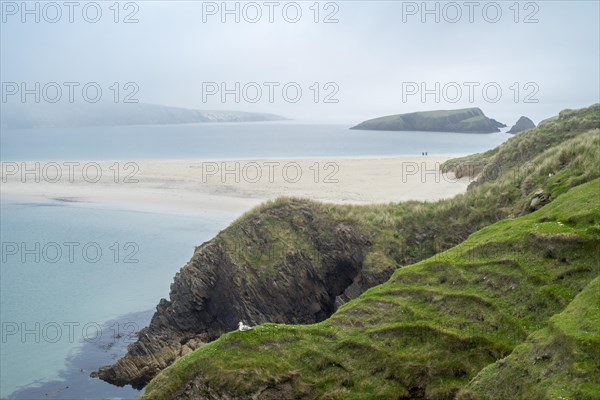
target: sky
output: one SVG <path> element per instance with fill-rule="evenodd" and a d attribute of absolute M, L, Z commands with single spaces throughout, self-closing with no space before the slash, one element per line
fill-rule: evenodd
<path fill-rule="evenodd" d="M 56 84 L 62 89 L 61 102 L 68 98 L 68 82 L 74 82 L 73 102 L 86 101 L 81 88 L 91 82 L 102 90 L 102 100 L 132 101 L 206 110 L 233 110 L 276 113 L 299 121 L 353 124 L 377 116 L 425 110 L 480 107 L 487 115 L 511 126 L 522 114 L 537 122 L 567 108 L 580 108 L 600 101 L 600 10 L 598 1 L 528 1 L 468 2 L 339 1 L 325 2 L 303 1 L 211 2 L 185 1 L 79 2 L 71 9 L 62 2 L 28 2 L 24 12 L 22 2 L 1 1 L 0 37 L 2 102 L 20 99 L 14 88 L 33 88 L 40 81 L 41 102 L 53 99 Z M 32 102 L 35 95 L 25 95 L 25 101 Z"/>

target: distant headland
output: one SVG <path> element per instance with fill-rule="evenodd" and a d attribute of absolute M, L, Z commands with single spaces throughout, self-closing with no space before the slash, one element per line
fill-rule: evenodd
<path fill-rule="evenodd" d="M 416 112 L 386 116 L 365 121 L 351 128 L 357 130 L 377 130 L 400 131 L 427 131 L 446 132 L 469 133 L 489 133 L 500 132 L 499 128 L 506 127 L 506 125 L 487 117 L 480 108 L 475 107 L 453 110 L 443 110 Z"/>
<path fill-rule="evenodd" d="M 214 111 L 198 110 L 152 104 L 136 103 L 116 104 L 112 103 L 78 104 L 7 104 L 2 106 L 2 128 L 10 129 L 43 128 L 69 128 L 76 127 L 99 126 L 138 125 L 162 125 L 211 122 L 244 122 L 277 121 L 287 120 L 287 118 L 274 114 L 234 111 Z"/>

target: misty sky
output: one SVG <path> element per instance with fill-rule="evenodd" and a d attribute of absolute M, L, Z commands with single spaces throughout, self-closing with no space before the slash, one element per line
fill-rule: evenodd
<path fill-rule="evenodd" d="M 30 14 L 22 23 L 20 10 L 14 15 L 12 6 L 21 2 L 2 2 L 1 33 L 1 82 L 99 82 L 107 94 L 112 82 L 134 82 L 140 87 L 136 98 L 142 102 L 201 109 L 272 112 L 303 121 L 328 121 L 352 124 L 377 116 L 414 111 L 479 106 L 489 116 L 511 125 L 521 115 L 530 116 L 536 123 L 562 109 L 586 106 L 599 101 L 600 50 L 599 1 L 547 1 L 525 2 L 497 2 L 502 12 L 497 23 L 486 22 L 482 8 L 488 4 L 486 17 L 493 21 L 496 8 L 487 2 L 474 2 L 473 23 L 469 22 L 469 8 L 460 0 L 449 7 L 447 2 L 428 2 L 428 8 L 439 7 L 440 22 L 436 23 L 432 14 L 422 23 L 421 2 L 339 1 L 319 4 L 319 23 L 314 23 L 313 1 L 299 3 L 303 14 L 295 24 L 283 19 L 283 2 L 274 8 L 274 23 L 269 22 L 268 7 L 258 1 L 263 16 L 255 24 L 244 20 L 243 3 L 239 4 L 241 22 L 234 22 L 235 15 L 226 15 L 227 21 L 221 23 L 221 14 L 209 15 L 222 2 L 164 1 L 139 1 L 125 9 L 125 2 L 120 3 L 119 21 L 134 10 L 138 23 L 113 23 L 114 11 L 109 8 L 113 2 L 101 2 L 102 17 L 98 23 L 87 23 L 82 16 L 83 1 L 74 11 L 74 22 L 69 24 L 66 6 L 61 8 L 63 15 L 57 23 L 35 22 Z M 232 89 L 236 83 L 258 82 L 263 90 L 261 102 L 253 103 L 241 99 L 238 104 L 230 94 L 224 104 L 218 94 L 203 99 L 203 82 L 224 82 Z M 407 82 L 424 83 L 431 89 L 451 82 L 456 82 L 462 90 L 462 98 L 454 103 L 428 95 L 423 103 L 420 94 L 403 97 L 403 85 Z M 281 88 L 287 82 L 296 82 L 304 92 L 296 104 L 283 99 Z M 502 89 L 498 102 L 487 101 L 482 94 L 482 86 L 491 82 Z M 274 89 L 274 103 L 268 101 L 268 88 L 262 82 L 280 82 Z M 323 103 L 323 98 L 337 86 L 340 91 L 332 97 L 339 103 Z M 473 103 L 469 101 L 469 88 L 462 82 L 475 82 Z M 336 23 L 322 23 L 325 16 L 335 10 Z M 319 102 L 314 102 L 313 82 L 320 83 Z M 293 20 L 295 8 L 289 5 L 286 16 Z M 248 18 L 255 18 L 255 8 L 246 8 Z M 524 103 L 527 94 L 539 103 Z M 456 23 L 445 21 L 457 18 L 457 8 L 462 14 Z M 518 102 L 514 98 L 517 85 L 520 89 Z M 523 23 L 527 16 L 538 23 Z M 451 101 L 458 93 L 447 92 Z M 50 19 L 54 18 L 55 11 L 48 9 Z M 336 84 L 324 89 L 327 82 Z M 235 1 L 227 5 L 234 9 Z"/>

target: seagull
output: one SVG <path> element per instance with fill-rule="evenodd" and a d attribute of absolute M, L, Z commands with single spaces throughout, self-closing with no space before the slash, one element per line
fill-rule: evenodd
<path fill-rule="evenodd" d="M 245 325 L 241 320 L 238 325 L 238 330 L 243 332 L 245 331 L 252 330 L 253 328 L 247 325 Z"/>

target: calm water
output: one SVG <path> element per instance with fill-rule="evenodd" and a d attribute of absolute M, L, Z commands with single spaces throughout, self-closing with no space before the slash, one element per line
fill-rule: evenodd
<path fill-rule="evenodd" d="M 1 138 L 0 154 L 3 160 L 97 160 L 114 159 L 127 160 L 150 159 L 186 159 L 284 157 L 372 156 L 419 155 L 426 150 L 431 155 L 441 154 L 458 155 L 474 153 L 492 148 L 506 140 L 511 135 L 503 133 L 477 134 L 419 132 L 357 131 L 348 129 L 351 125 L 323 125 L 279 122 L 243 124 L 195 124 L 160 126 L 131 126 L 87 128 L 3 130 Z"/>
<path fill-rule="evenodd" d="M 154 309 L 161 297 L 167 297 L 174 274 L 190 259 L 195 246 L 209 239 L 228 224 L 234 216 L 210 217 L 173 215 L 87 208 L 56 203 L 31 203 L 3 200 L 1 206 L 2 262 L 1 266 L 0 295 L 2 331 L 1 356 L 1 397 L 5 397 L 21 386 L 58 380 L 73 373 L 73 366 L 66 361 L 84 346 L 102 343 L 124 349 L 128 334 L 144 326 L 149 320 L 138 317 L 102 328 L 106 321 L 131 312 Z M 106 357 L 92 362 L 85 360 L 75 365 L 86 381 L 90 370 L 107 363 Z M 75 382 L 66 382 L 61 386 L 71 386 L 71 390 L 55 393 L 56 398 L 66 398 L 75 388 Z M 100 384 L 97 390 L 112 389 L 108 384 Z M 128 391 L 110 390 L 128 398 Z M 104 397 L 109 392 L 102 392 L 94 398 Z M 114 341 L 113 336 L 124 336 Z"/>
<path fill-rule="evenodd" d="M 56 202 L 30 202 L 2 197 L 0 227 L 2 239 L 2 261 L 0 270 L 2 339 L 0 343 L 1 369 L 0 396 L 22 398 L 131 398 L 139 394 L 130 388 L 121 389 L 88 377 L 90 371 L 119 357 L 124 353 L 132 332 L 144 326 L 160 298 L 167 296 L 174 275 L 189 259 L 195 246 L 211 238 L 237 215 L 190 216 L 113 210 Z M 140 126 L 101 128 L 6 130 L 0 136 L 2 161 L 32 160 L 173 159 L 201 159 L 302 157 L 419 155 L 425 150 L 431 155 L 447 154 L 460 155 L 491 149 L 511 136 L 503 133 L 489 134 L 353 131 L 344 125 L 318 125 L 283 122 L 278 123 L 228 124 L 197 124 L 170 126 Z"/>

